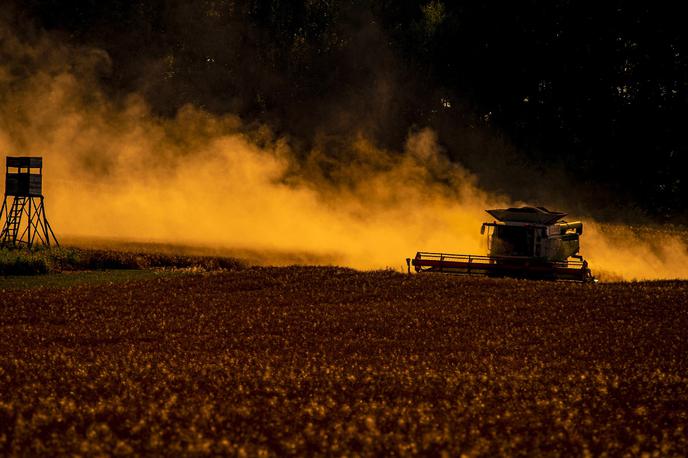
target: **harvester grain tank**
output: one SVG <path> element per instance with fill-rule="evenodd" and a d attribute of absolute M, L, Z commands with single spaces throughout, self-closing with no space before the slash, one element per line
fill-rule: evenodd
<path fill-rule="evenodd" d="M 418 273 L 425 271 L 460 274 L 559 280 L 568 280 L 584 282 L 595 281 L 587 263 L 579 253 L 580 245 L 579 239 L 583 232 L 582 222 L 567 222 L 562 220 L 567 213 L 550 211 L 543 207 L 521 207 L 515 208 L 485 210 L 494 218 L 493 222 L 482 223 L 481 234 L 487 235 L 488 255 L 471 255 L 425 252 L 418 252 L 413 259 L 406 259 L 410 271 L 412 265 Z"/>

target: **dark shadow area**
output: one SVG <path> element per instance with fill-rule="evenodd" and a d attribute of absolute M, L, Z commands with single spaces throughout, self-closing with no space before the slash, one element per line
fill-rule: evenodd
<path fill-rule="evenodd" d="M 266 125 L 304 155 L 316 148 L 335 161 L 345 160 L 351 139 L 359 133 L 383 148 L 399 151 L 410 130 L 429 126 L 436 130 L 447 155 L 478 175 L 480 186 L 489 191 L 506 193 L 514 199 L 560 207 L 605 221 L 687 221 L 687 148 L 681 125 L 688 116 L 688 57 L 682 16 L 674 5 L 553 1 L 503 2 L 382 1 L 322 2 L 260 0 L 136 1 L 81 1 L 29 0 L 16 5 L 16 19 L 24 33 L 32 33 L 27 23 L 61 34 L 72 43 L 103 48 L 113 64 L 99 75 L 103 88 L 114 98 L 136 91 L 142 93 L 159 116 L 170 116 L 187 103 L 214 113 L 236 113 L 244 120 L 247 130 Z"/>

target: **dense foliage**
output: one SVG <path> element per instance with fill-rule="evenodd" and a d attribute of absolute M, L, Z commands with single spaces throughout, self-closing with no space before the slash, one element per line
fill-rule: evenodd
<path fill-rule="evenodd" d="M 217 113 L 234 112 L 247 120 L 267 123 L 305 150 L 315 144 L 338 156 L 337 145 L 358 131 L 384 145 L 397 149 L 411 127 L 435 127 L 449 154 L 479 174 L 484 187 L 507 192 L 516 199 L 553 199 L 551 194 L 567 195 L 569 202 L 584 201 L 588 211 L 605 217 L 605 206 L 633 207 L 656 218 L 686 217 L 688 197 L 688 151 L 682 124 L 688 116 L 688 51 L 680 4 L 663 2 L 477 1 L 406 0 L 300 1 L 266 0 L 129 1 L 79 1 L 27 0 L 17 9 L 48 29 L 66 31 L 73 42 L 103 47 L 113 59 L 112 69 L 102 75 L 103 84 L 113 92 L 142 90 L 158 112 L 170 114 L 187 102 Z M 545 193 L 532 183 L 542 179 Z M 609 213 L 618 217 L 619 207 Z"/>
<path fill-rule="evenodd" d="M 677 456 L 688 449 L 688 371 L 686 329 L 688 325 L 688 286 L 682 282 L 627 283 L 590 285 L 375 272 L 361 273 L 346 269 L 291 267 L 174 276 L 110 286 L 5 290 L 0 298 L 0 317 L 4 338 L 0 340 L 0 455 L 63 454 L 219 454 L 299 456 L 314 452 L 337 455 L 369 454 L 430 455 L 588 455 Z"/>

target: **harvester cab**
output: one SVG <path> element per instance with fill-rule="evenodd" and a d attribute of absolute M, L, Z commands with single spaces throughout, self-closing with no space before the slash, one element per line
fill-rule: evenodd
<path fill-rule="evenodd" d="M 415 259 L 406 259 L 410 271 L 412 265 L 417 272 L 430 271 L 448 273 L 514 277 L 588 282 L 594 279 L 586 261 L 579 254 L 580 244 L 579 239 L 583 232 L 582 222 L 568 222 L 561 220 L 568 214 L 550 211 L 543 207 L 522 207 L 514 208 L 487 210 L 495 221 L 483 223 L 480 234 L 487 234 L 488 255 L 465 255 L 441 253 L 417 252 Z"/>
<path fill-rule="evenodd" d="M 501 210 L 487 210 L 497 221 L 492 223 L 483 223 L 481 233 L 487 229 L 489 255 L 494 256 L 523 256 L 552 261 L 565 261 L 570 257 L 577 257 L 580 246 L 579 237 L 582 233 L 583 227 L 581 222 L 558 222 L 567 214 L 556 212 L 550 212 L 542 207 L 524 207 Z"/>

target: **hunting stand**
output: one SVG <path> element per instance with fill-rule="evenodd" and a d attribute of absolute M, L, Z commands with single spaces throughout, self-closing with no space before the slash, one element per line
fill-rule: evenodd
<path fill-rule="evenodd" d="M 2 232 L 0 232 L 0 246 L 7 247 L 25 246 L 31 249 L 34 244 L 41 244 L 48 246 L 59 244 L 45 214 L 44 199 L 42 192 L 42 157 L 6 157 L 6 183 L 4 199 L 0 212 L 0 222 L 2 222 Z"/>

